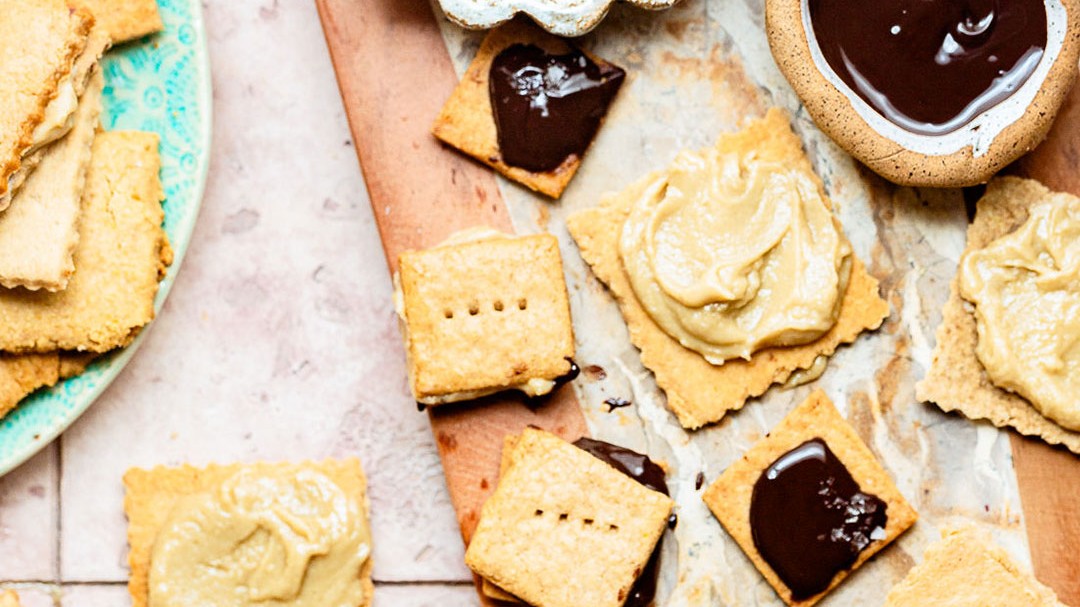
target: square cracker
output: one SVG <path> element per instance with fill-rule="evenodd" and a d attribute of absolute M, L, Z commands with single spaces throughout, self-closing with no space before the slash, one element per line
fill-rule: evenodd
<path fill-rule="evenodd" d="M 654 176 L 650 174 L 618 194 L 606 196 L 599 206 L 573 214 L 566 223 L 583 257 L 595 274 L 612 292 L 628 325 L 631 340 L 641 352 L 642 363 L 654 373 L 658 386 L 666 392 L 668 405 L 685 428 L 694 429 L 720 420 L 728 411 L 740 409 L 748 399 L 763 394 L 772 384 L 785 382 L 795 371 L 811 367 L 819 356 L 831 356 L 840 345 L 853 342 L 861 332 L 878 328 L 889 313 L 888 304 L 879 295 L 878 282 L 868 274 L 862 262 L 855 258 L 836 324 L 818 340 L 801 346 L 767 348 L 754 353 L 749 361 L 738 359 L 728 361 L 722 366 L 712 365 L 698 353 L 684 347 L 660 328 L 647 313 L 634 293 L 621 261 L 618 245 L 622 228 L 633 202 Z M 786 114 L 773 108 L 764 119 L 752 122 L 744 130 L 722 136 L 718 145 L 729 150 L 757 150 L 760 156 L 804 171 L 821 187 L 797 136 L 791 131 Z"/>
<path fill-rule="evenodd" d="M 34 130 L 44 120 L 46 107 L 56 94 L 59 81 L 71 71 L 76 59 L 84 50 L 94 19 L 90 13 L 83 9 L 71 10 L 65 0 L 0 0 L 0 83 L 0 212 L 9 205 L 9 179 L 20 169 L 25 155 L 32 147 Z"/>
<path fill-rule="evenodd" d="M 510 465 L 491 498 L 483 506 L 481 516 L 466 554 L 466 564 L 476 573 L 535 607 L 618 607 L 623 604 L 630 589 L 664 531 L 673 503 L 667 496 L 648 489 L 588 453 L 542 430 L 526 429 L 512 452 Z"/>
<path fill-rule="evenodd" d="M 60 361 L 57 353 L 14 355 L 0 353 L 0 420 L 10 412 L 27 396 L 41 388 L 54 385 L 60 378 Z"/>
<path fill-rule="evenodd" d="M 569 43 L 522 20 L 515 19 L 491 31 L 482 42 L 476 56 L 436 119 L 432 132 L 438 139 L 489 166 L 508 178 L 552 198 L 559 198 L 580 166 L 582 159 L 574 154 L 553 171 L 539 173 L 508 165 L 503 160 L 499 149 L 497 129 L 489 91 L 489 72 L 494 58 L 506 48 L 515 44 L 532 44 L 554 54 L 564 54 L 570 51 Z M 586 53 L 591 60 L 600 65 L 608 64 L 604 60 Z"/>
<path fill-rule="evenodd" d="M 21 606 L 18 595 L 12 590 L 8 590 L 6 591 L 0 592 L 0 607 L 19 607 Z"/>
<path fill-rule="evenodd" d="M 48 147 L 40 163 L 14 197 L 11 207 L 0 215 L 0 286 L 8 288 L 23 287 L 33 290 L 59 291 L 65 288 L 74 269 L 73 255 L 78 241 L 78 226 L 88 165 L 98 123 L 104 79 L 100 70 L 96 70 L 76 110 L 73 128 L 64 138 Z"/>
<path fill-rule="evenodd" d="M 509 603 L 520 604 L 521 600 L 496 585 L 486 578 L 481 578 L 481 592 L 486 596 L 497 601 L 504 603 Z M 503 447 L 501 452 L 499 476 L 500 480 L 505 475 L 512 462 L 513 451 L 519 438 L 517 435 L 509 435 L 504 438 Z"/>
<path fill-rule="evenodd" d="M 124 510 L 128 520 L 129 566 L 131 571 L 128 586 L 132 599 L 132 607 L 147 607 L 149 587 L 149 574 L 154 543 L 159 532 L 168 520 L 176 503 L 186 496 L 210 491 L 241 470 L 265 471 L 286 464 L 260 462 L 251 464 L 210 465 L 201 469 L 188 465 L 177 467 L 159 467 L 149 470 L 134 468 L 128 470 L 123 477 L 125 489 Z M 343 460 L 326 460 L 318 462 L 305 462 L 301 465 L 322 472 L 349 495 L 355 496 L 362 506 L 365 522 L 370 517 L 366 481 L 359 459 L 351 458 Z M 371 578 L 372 559 L 369 557 L 361 572 L 368 599 L 366 605 L 370 605 L 373 589 Z"/>
<path fill-rule="evenodd" d="M 93 12 L 97 22 L 110 36 L 115 45 L 161 31 L 164 27 L 156 0 L 75 0 Z"/>
<path fill-rule="evenodd" d="M 399 280 L 411 385 L 417 401 L 431 405 L 466 399 L 526 385 L 533 380 L 553 380 L 568 373 L 575 349 L 568 300 L 557 239 L 547 234 L 510 238 L 492 238 L 401 254 Z"/>
<path fill-rule="evenodd" d="M 53 293 L 16 289 L 0 291 L 0 350 L 16 353 L 67 350 L 102 352 L 127 345 L 154 316 L 153 301 L 161 278 L 172 256 L 162 224 L 164 215 L 161 203 L 164 197 L 159 175 L 158 139 L 157 134 L 119 131 L 102 133 L 96 137 L 84 195 L 79 242 L 74 257 L 76 270 L 64 291 Z"/>
<path fill-rule="evenodd" d="M 1044 416 L 1023 397 L 994 386 L 976 355 L 978 338 L 976 321 L 971 305 L 960 297 L 956 276 L 951 283 L 950 294 L 942 313 L 942 321 L 936 333 L 936 344 L 928 373 L 916 386 L 916 397 L 923 402 L 932 402 L 948 413 L 956 411 L 971 419 L 986 419 L 998 427 L 1011 427 L 1022 434 L 1039 437 L 1051 444 L 1059 444 L 1080 455 L 1080 432 L 1066 430 Z M 1036 181 L 1011 177 L 992 179 L 983 198 L 978 201 L 976 216 L 968 228 L 966 253 L 983 248 L 996 239 L 1014 231 L 1028 219 L 1028 207 L 1050 198 L 1069 195 L 1052 192 Z"/>
<path fill-rule="evenodd" d="M 848 575 L 910 527 L 917 520 L 917 514 L 900 493 L 887 473 L 855 431 L 843 418 L 822 391 L 816 390 L 745 454 L 728 468 L 704 493 L 703 500 L 763 576 L 785 602 L 793 607 L 810 607 L 843 581 Z M 787 452 L 813 438 L 821 438 L 850 473 L 862 491 L 875 495 L 887 504 L 887 519 L 884 539 L 871 542 L 860 554 L 851 568 L 836 575 L 827 589 L 818 595 L 802 601 L 794 601 L 788 588 L 760 555 L 753 542 L 750 520 L 750 505 L 755 482 L 769 466 Z"/>
<path fill-rule="evenodd" d="M 891 590 L 886 600 L 885 607 L 923 607 L 928 605 L 947 607 L 1064 607 L 1052 590 L 1039 582 L 1029 573 L 1022 570 L 1003 549 L 991 543 L 986 535 L 971 528 L 944 531 L 942 540 L 927 548 L 922 563 L 911 569 L 907 576 Z"/>

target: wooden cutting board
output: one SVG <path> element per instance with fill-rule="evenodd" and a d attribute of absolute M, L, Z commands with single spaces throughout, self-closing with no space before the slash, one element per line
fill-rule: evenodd
<path fill-rule="evenodd" d="M 510 232 L 512 225 L 491 172 L 440 146 L 430 134 L 430 124 L 458 81 L 428 0 L 316 0 L 389 266 L 393 273 L 400 251 L 436 245 L 450 233 L 465 227 L 487 224 Z M 533 423 L 570 439 L 587 434 L 584 419 L 569 385 L 535 411 L 514 400 L 494 398 L 477 405 L 432 411 L 431 419 L 452 499 L 466 543 L 474 530 L 479 509 L 496 482 L 502 437 Z M 1070 453 L 1013 434 L 1014 459 L 1036 574 L 1057 591 L 1063 602 L 1080 607 L 1080 461 Z M 1074 92 L 1046 144 L 1016 165 L 1015 171 L 1039 179 L 1052 188 L 1080 194 L 1080 93 Z"/>

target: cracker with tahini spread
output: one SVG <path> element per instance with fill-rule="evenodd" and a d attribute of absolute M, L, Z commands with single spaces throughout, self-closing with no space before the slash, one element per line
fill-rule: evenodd
<path fill-rule="evenodd" d="M 719 521 L 781 598 L 792 607 L 811 607 L 865 562 L 913 525 L 918 515 L 908 503 L 874 455 L 822 391 L 816 390 L 710 485 L 702 498 Z M 755 547 L 750 520 L 751 500 L 757 479 L 780 457 L 805 442 L 815 438 L 821 438 L 858 484 L 861 491 L 874 495 L 887 504 L 887 518 L 884 537 L 871 543 L 861 551 L 851 567 L 836 574 L 826 590 L 805 600 L 793 600 L 791 591 L 764 559 Z"/>
<path fill-rule="evenodd" d="M 400 256 L 398 277 L 411 385 L 417 402 L 434 405 L 477 397 L 508 389 L 531 390 L 537 395 L 550 391 L 556 379 L 569 374 L 575 349 L 568 300 L 557 239 L 549 234 L 518 237 L 496 237 L 441 246 L 421 251 L 407 251 Z"/>
<path fill-rule="evenodd" d="M 79 235 L 78 224 L 82 209 L 83 194 L 100 112 L 104 79 L 100 71 L 96 69 L 74 115 L 74 125 L 67 135 L 47 148 L 38 166 L 17 193 L 10 208 L 0 215 L 0 286 L 8 288 L 22 287 L 33 290 L 42 289 L 53 292 L 65 289 L 75 268 L 73 258 Z"/>
<path fill-rule="evenodd" d="M 921 401 L 934 403 L 947 412 L 956 411 L 972 419 L 984 419 L 999 427 L 1011 427 L 1022 434 L 1039 437 L 1051 444 L 1059 444 L 1080 455 L 1080 432 L 1066 430 L 1044 416 L 1023 397 L 994 385 L 976 355 L 978 339 L 977 325 L 972 306 L 960 297 L 957 277 L 953 277 L 949 298 L 944 308 L 930 367 L 925 377 L 916 385 L 916 396 Z M 1014 231 L 1027 220 L 1029 207 L 1055 194 L 1036 181 L 1005 176 L 991 181 L 983 198 L 978 201 L 976 216 L 968 229 L 966 253 L 984 248 L 993 241 Z"/>
<path fill-rule="evenodd" d="M 153 301 L 160 281 L 173 256 L 162 225 L 164 214 L 161 203 L 164 195 L 159 175 L 158 135 L 150 133 L 116 131 L 98 134 L 94 142 L 79 228 L 80 238 L 74 256 L 75 271 L 65 290 L 54 293 L 16 289 L 0 291 L 0 325 L 5 329 L 0 335 L 0 350 L 16 353 L 64 350 L 103 352 L 129 344 L 154 315 Z"/>
<path fill-rule="evenodd" d="M 33 159 L 32 148 L 35 144 L 35 131 L 47 116 L 46 109 L 58 93 L 58 86 L 73 70 L 76 60 L 84 51 L 95 18 L 86 9 L 73 9 L 63 0 L 0 0 L 0 84 L 0 211 L 6 209 L 11 200 L 9 189 L 26 160 Z"/>
<path fill-rule="evenodd" d="M 128 586 L 132 599 L 132 607 L 146 607 L 149 593 L 149 575 L 154 544 L 158 534 L 168 521 L 174 506 L 184 497 L 211 491 L 242 470 L 249 470 L 257 474 L 263 471 L 270 471 L 282 464 L 260 462 L 252 464 L 211 465 L 201 468 L 191 466 L 169 467 L 160 466 L 149 470 L 136 468 L 128 469 L 123 478 L 125 490 L 124 511 L 128 520 L 129 566 L 131 571 Z M 361 506 L 364 519 L 369 520 L 369 508 L 366 479 L 358 459 L 352 458 L 343 460 L 325 460 L 303 464 L 323 474 L 336 484 L 348 495 L 354 497 Z M 361 573 L 369 603 L 373 593 L 371 577 L 372 558 L 368 558 L 363 567 Z"/>
<path fill-rule="evenodd" d="M 491 498 L 486 502 L 466 554 L 466 564 L 480 576 L 536 607 L 618 607 L 625 601 L 631 587 L 663 533 L 674 502 L 668 497 L 645 487 L 594 456 L 544 431 L 530 428 L 524 431 L 512 452 L 511 461 Z"/>
<path fill-rule="evenodd" d="M 660 328 L 648 314 L 634 293 L 619 253 L 619 242 L 622 229 L 632 206 L 655 176 L 650 174 L 618 194 L 607 196 L 599 206 L 572 215 L 566 223 L 583 257 L 598 278 L 606 284 L 616 299 L 629 328 L 631 340 L 641 352 L 642 363 L 654 373 L 658 386 L 666 392 L 668 405 L 685 428 L 694 429 L 720 420 L 728 411 L 740 409 L 748 399 L 761 395 L 774 384 L 786 382 L 797 370 L 810 368 L 820 356 L 831 356 L 840 345 L 853 342 L 862 332 L 877 329 L 888 315 L 888 304 L 879 295 L 878 281 L 869 275 L 861 261 L 853 260 L 850 278 L 835 325 L 817 340 L 801 346 L 773 347 L 755 352 L 748 361 L 740 359 L 729 360 L 720 366 L 712 365 L 698 353 L 684 347 Z M 803 171 L 821 187 L 798 138 L 791 129 L 784 112 L 773 109 L 763 119 L 752 122 L 742 131 L 724 135 L 719 144 L 723 149 L 744 152 L 754 149 L 761 158 Z"/>

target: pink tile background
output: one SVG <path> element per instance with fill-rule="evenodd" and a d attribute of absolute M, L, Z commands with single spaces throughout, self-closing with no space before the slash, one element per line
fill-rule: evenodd
<path fill-rule="evenodd" d="M 417 412 L 405 385 L 404 361 L 391 302 L 391 286 L 315 8 L 308 0 L 212 0 L 204 2 L 214 80 L 214 138 L 209 183 L 195 235 L 173 293 L 139 354 L 104 396 L 53 446 L 0 481 L 0 586 L 16 585 L 30 607 L 53 605 L 53 593 L 62 593 L 62 605 L 86 607 L 126 605 L 126 525 L 122 510 L 122 474 L 129 466 L 359 456 L 369 474 L 379 604 L 407 607 L 451 607 L 476 603 L 426 416 Z"/>

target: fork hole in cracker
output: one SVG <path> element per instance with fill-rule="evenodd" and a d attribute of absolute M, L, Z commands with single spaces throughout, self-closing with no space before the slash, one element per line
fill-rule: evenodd
<path fill-rule="evenodd" d="M 617 532 L 619 529 L 619 528 L 617 525 L 613 524 L 610 525 L 609 526 L 609 530 L 613 532 Z"/>
<path fill-rule="evenodd" d="M 504 305 L 502 301 L 500 300 L 496 300 L 493 304 L 493 309 L 498 312 L 502 312 L 504 309 Z"/>
<path fill-rule="evenodd" d="M 538 509 L 534 513 L 536 517 L 542 517 L 545 511 Z"/>
<path fill-rule="evenodd" d="M 569 516 L 567 513 L 561 513 L 559 517 L 559 522 L 565 522 L 568 520 Z"/>
<path fill-rule="evenodd" d="M 520 298 L 517 303 L 519 310 L 526 310 L 528 305 L 527 299 L 525 298 Z"/>
<path fill-rule="evenodd" d="M 471 316 L 475 316 L 479 314 L 479 304 L 475 302 L 474 302 L 470 305 L 469 309 L 469 313 Z"/>
<path fill-rule="evenodd" d="M 444 317 L 447 319 L 452 319 L 454 318 L 454 314 L 452 310 L 448 309 L 447 309 L 445 310 L 444 311 Z"/>
<path fill-rule="evenodd" d="M 584 518 L 583 521 L 585 526 L 590 526 L 594 523 L 594 519 L 588 518 Z"/>

